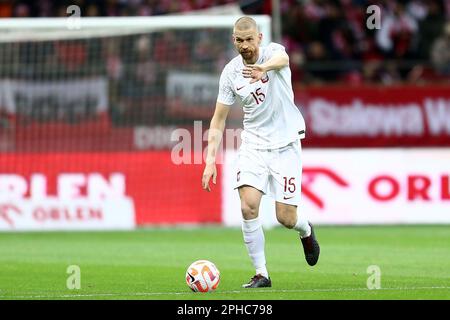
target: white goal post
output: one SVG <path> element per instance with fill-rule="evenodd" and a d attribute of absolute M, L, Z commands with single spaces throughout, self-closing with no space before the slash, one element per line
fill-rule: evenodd
<path fill-rule="evenodd" d="M 181 30 L 186 29 L 221 28 L 232 28 L 233 24 L 241 16 L 231 15 L 208 15 L 204 16 L 200 15 L 172 15 L 170 16 L 128 17 L 82 17 L 75 23 L 75 18 L 70 17 L 66 18 L 14 18 L 0 19 L 0 42 L 33 41 L 62 39 L 77 39 L 89 37 L 94 37 L 133 34 L 139 32 L 148 32 L 175 29 Z M 271 17 L 266 15 L 252 15 L 263 34 L 263 45 L 268 44 L 271 40 Z"/>

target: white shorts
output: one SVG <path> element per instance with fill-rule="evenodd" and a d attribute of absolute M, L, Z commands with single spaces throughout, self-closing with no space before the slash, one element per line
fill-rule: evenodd
<path fill-rule="evenodd" d="M 239 151 L 236 166 L 235 189 L 244 185 L 248 185 L 253 187 L 272 197 L 275 201 L 298 206 L 300 202 L 301 194 L 301 180 L 302 174 L 301 151 L 301 146 L 300 139 L 282 148 L 270 150 L 264 150 L 252 149 L 242 145 Z"/>

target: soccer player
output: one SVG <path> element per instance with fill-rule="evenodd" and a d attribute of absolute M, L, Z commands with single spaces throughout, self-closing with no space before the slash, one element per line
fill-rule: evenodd
<path fill-rule="evenodd" d="M 233 39 L 234 45 L 239 54 L 225 66 L 220 78 L 219 90 L 215 111 L 210 124 L 206 162 L 202 180 L 202 188 L 211 192 L 209 183 L 211 179 L 215 185 L 217 173 L 215 164 L 217 150 L 221 140 L 228 112 L 236 100 L 242 105 L 244 113 L 242 143 L 240 148 L 235 179 L 241 202 L 243 238 L 256 273 L 249 283 L 242 285 L 246 288 L 271 287 L 271 280 L 266 267 L 265 248 L 265 238 L 258 214 L 260 202 L 263 194 L 269 195 L 275 200 L 276 218 L 286 228 L 298 231 L 307 263 L 312 266 L 318 262 L 320 249 L 312 226 L 302 214 L 297 214 L 301 193 L 301 146 L 300 141 L 305 135 L 305 125 L 303 117 L 294 103 L 289 58 L 282 45 L 274 43 L 264 47 L 260 46 L 262 38 L 256 23 L 252 18 L 246 16 L 238 19 L 235 23 L 233 31 Z"/>

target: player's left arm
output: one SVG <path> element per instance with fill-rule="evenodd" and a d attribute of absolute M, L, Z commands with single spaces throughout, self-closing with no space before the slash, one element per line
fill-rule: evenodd
<path fill-rule="evenodd" d="M 262 64 L 249 65 L 243 68 L 243 74 L 244 78 L 251 78 L 250 83 L 253 83 L 258 81 L 264 77 L 264 74 L 271 70 L 278 70 L 289 65 L 289 58 L 288 54 L 284 51 L 279 50 L 275 52 L 271 58 Z"/>

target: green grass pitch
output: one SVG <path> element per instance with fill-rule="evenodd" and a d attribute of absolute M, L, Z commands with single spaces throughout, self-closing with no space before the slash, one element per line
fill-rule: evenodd
<path fill-rule="evenodd" d="M 254 271 L 244 246 L 240 229 L 218 227 L 141 229 L 129 232 L 88 232 L 0 233 L 0 299 L 184 299 L 244 300 L 357 299 L 450 299 L 450 226 L 367 226 L 355 227 L 320 226 L 315 229 L 321 246 L 321 256 L 315 268 L 307 265 L 295 231 L 278 228 L 265 231 L 267 264 L 273 283 L 272 288 L 258 289 L 242 289 L 241 285 L 249 280 Z M 221 272 L 221 283 L 214 293 L 194 293 L 189 290 L 184 279 L 186 269 L 190 263 L 199 259 L 208 259 L 215 263 Z M 76 264 L 81 270 L 81 289 L 67 289 L 67 267 Z M 379 266 L 381 273 L 381 289 L 367 289 L 367 281 L 371 274 L 366 271 L 370 265 Z"/>

